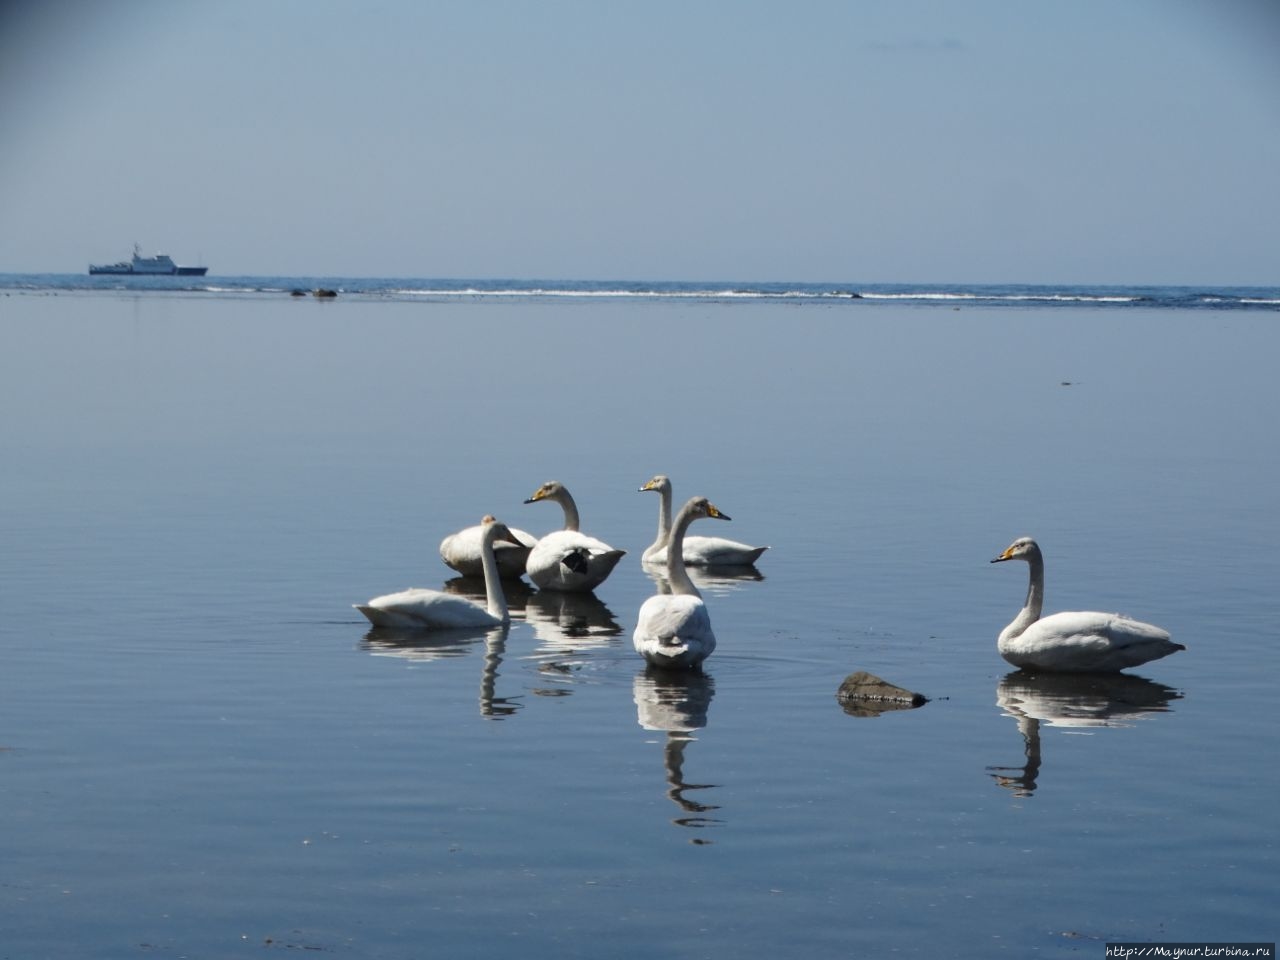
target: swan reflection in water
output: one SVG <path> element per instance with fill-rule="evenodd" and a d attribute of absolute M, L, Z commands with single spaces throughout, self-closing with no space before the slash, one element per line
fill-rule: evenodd
<path fill-rule="evenodd" d="M 1015 719 L 1024 741 L 1025 763 L 1020 766 L 988 766 L 987 770 L 999 786 L 1010 789 L 1019 797 L 1030 797 L 1035 791 L 1041 766 L 1040 725 L 1080 729 L 1130 726 L 1134 721 L 1156 713 L 1168 712 L 1170 703 L 1183 695 L 1178 690 L 1142 677 L 1122 673 L 1090 674 L 1033 673 L 1019 670 L 1010 673 L 999 681 L 996 693 L 997 703 L 1006 715 Z"/>
<path fill-rule="evenodd" d="M 523 615 L 529 597 L 534 594 L 534 589 L 522 579 L 501 579 L 501 588 L 505 596 L 511 617 L 518 618 Z M 478 601 L 483 602 L 486 596 L 486 586 L 483 577 L 457 576 L 443 582 L 443 591 Z"/>
<path fill-rule="evenodd" d="M 512 715 L 523 706 L 517 699 L 497 697 L 496 684 L 509 630 L 509 624 L 503 624 L 484 630 L 470 629 L 419 631 L 396 628 L 374 627 L 364 637 L 360 647 L 373 655 L 395 657 L 416 663 L 466 656 L 474 645 L 483 642 L 484 646 L 479 698 L 481 716 L 497 719 Z"/>
<path fill-rule="evenodd" d="M 684 771 L 685 751 L 689 743 L 694 742 L 693 732 L 706 726 L 708 709 L 714 693 L 714 682 L 711 676 L 700 672 L 666 671 L 647 665 L 634 679 L 633 690 L 639 724 L 644 729 L 665 732 L 664 763 L 667 786 L 666 796 L 680 809 L 680 814 L 671 821 L 678 826 L 694 829 L 704 829 L 724 822 L 708 815 L 720 806 L 696 801 L 689 795 L 718 785 L 686 782 Z M 690 842 L 706 845 L 712 841 L 696 837 Z"/>
<path fill-rule="evenodd" d="M 623 629 L 610 609 L 592 593 L 569 593 L 558 591 L 540 591 L 528 596 L 524 611 L 525 619 L 532 627 L 542 649 L 550 651 L 569 652 L 608 646 L 612 639 L 622 633 Z"/>
<path fill-rule="evenodd" d="M 539 661 L 538 674 L 557 685 L 532 688 L 534 695 L 551 697 L 566 696 L 572 691 L 562 684 L 572 681 L 583 663 L 569 656 L 586 649 L 605 646 L 610 638 L 621 633 L 622 629 L 607 606 L 591 592 L 571 593 L 553 590 L 538 591 L 523 580 L 502 580 L 502 586 L 514 620 L 523 619 L 531 625 L 539 644 L 532 658 Z M 456 577 L 444 583 L 446 591 L 472 598 L 484 598 L 485 584 L 482 578 Z"/>
<path fill-rule="evenodd" d="M 572 692 L 570 686 L 591 663 L 587 651 L 609 647 L 624 630 L 609 608 L 591 592 L 572 593 L 550 590 L 532 593 L 525 603 L 524 618 L 533 629 L 538 645 L 527 657 L 536 662 L 540 678 L 550 682 L 546 685 L 533 688 L 534 695 L 550 697 L 568 696 Z"/>
<path fill-rule="evenodd" d="M 720 565 L 699 567 L 689 566 L 685 570 L 698 589 L 716 595 L 723 595 L 740 589 L 744 583 L 763 581 L 766 577 L 753 565 Z M 649 562 L 642 562 L 641 567 L 654 583 L 659 593 L 671 593 L 670 584 L 667 578 L 665 563 L 657 564 Z"/>

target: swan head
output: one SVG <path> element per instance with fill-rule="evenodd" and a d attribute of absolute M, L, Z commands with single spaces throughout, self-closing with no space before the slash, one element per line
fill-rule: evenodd
<path fill-rule="evenodd" d="M 525 546 L 521 541 L 517 539 L 506 525 L 498 520 L 492 515 L 487 515 L 482 518 L 481 524 L 482 528 L 482 538 L 491 542 L 501 540 L 521 547 Z"/>
<path fill-rule="evenodd" d="M 667 476 L 659 474 L 655 476 L 639 488 L 638 492 L 654 491 L 662 493 L 670 492 L 671 488 L 671 482 Z"/>
<path fill-rule="evenodd" d="M 566 493 L 564 486 L 558 481 L 553 480 L 542 484 L 529 498 L 524 501 L 525 504 L 534 503 L 546 499 L 559 500 L 563 498 Z"/>
<path fill-rule="evenodd" d="M 695 497 L 686 503 L 681 512 L 689 514 L 693 519 L 706 518 L 726 520 L 732 520 L 729 516 L 721 511 L 705 497 Z"/>
<path fill-rule="evenodd" d="M 998 556 L 989 562 L 993 563 L 1019 559 L 1028 561 L 1041 558 L 1041 550 L 1034 539 L 1025 536 L 1017 539 L 1011 544 Z"/>

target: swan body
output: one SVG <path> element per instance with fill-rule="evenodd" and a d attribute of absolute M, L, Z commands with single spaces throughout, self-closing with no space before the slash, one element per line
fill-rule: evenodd
<path fill-rule="evenodd" d="M 374 626 L 406 629 L 449 629 L 494 626 L 509 622 L 508 606 L 502 589 L 494 552 L 494 543 L 500 540 L 516 544 L 520 543 L 506 526 L 487 515 L 482 523 L 481 553 L 486 592 L 486 604 L 482 605 L 467 598 L 437 590 L 414 588 L 377 597 L 355 606 Z"/>
<path fill-rule="evenodd" d="M 538 588 L 574 592 L 591 591 L 607 578 L 626 551 L 614 548 L 600 540 L 579 532 L 579 517 L 576 505 L 568 490 L 559 481 L 549 481 L 538 488 L 525 504 L 551 499 L 560 504 L 564 513 L 564 529 L 544 535 L 530 551 L 526 564 L 526 572 Z"/>
<path fill-rule="evenodd" d="M 697 668 L 715 649 L 716 641 L 706 606 L 686 570 L 682 549 L 687 528 L 698 518 L 731 519 L 703 497 L 694 497 L 682 508 L 673 525 L 666 562 L 671 593 L 661 593 L 647 599 L 641 607 L 633 637 L 634 647 L 648 663 L 664 668 Z"/>
<path fill-rule="evenodd" d="M 465 528 L 444 538 L 440 545 L 439 552 L 444 563 L 464 576 L 483 576 L 482 547 L 482 536 L 484 524 Z M 508 528 L 519 543 L 502 541 L 494 543 L 494 552 L 500 578 L 517 579 L 525 573 L 527 558 L 537 540 L 535 536 L 517 528 Z"/>
<path fill-rule="evenodd" d="M 753 565 L 768 547 L 757 547 L 724 538 L 703 536 L 686 536 L 683 545 L 684 563 L 689 566 L 705 567 L 722 566 L 742 566 Z M 660 500 L 657 538 L 642 554 L 642 562 L 662 565 L 666 563 L 672 516 L 672 487 L 668 476 L 658 474 L 639 488 L 639 492 L 654 491 L 659 493 Z"/>
<path fill-rule="evenodd" d="M 1043 618 L 1044 564 L 1040 547 L 1032 538 L 1024 537 L 1014 542 L 991 563 L 1018 559 L 1027 561 L 1030 569 L 1029 587 L 1025 605 L 1014 620 L 1000 633 L 997 643 L 998 651 L 1006 661 L 1020 668 L 1058 672 L 1115 672 L 1160 658 L 1185 649 L 1184 645 L 1173 642 L 1168 632 L 1159 627 L 1117 614 L 1088 611 L 1059 613 Z"/>

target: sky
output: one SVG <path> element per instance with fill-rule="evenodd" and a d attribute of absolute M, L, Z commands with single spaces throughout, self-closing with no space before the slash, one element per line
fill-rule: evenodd
<path fill-rule="evenodd" d="M 143 0 L 0 0 L 0 272 L 84 273 L 89 263 L 126 259 L 135 242 L 218 275 L 930 283 L 1280 285 L 1280 4 L 1265 0 L 966 0 L 679 0 L 630 4 L 577 0 L 369 0 L 224 0 L 208 3 Z"/>

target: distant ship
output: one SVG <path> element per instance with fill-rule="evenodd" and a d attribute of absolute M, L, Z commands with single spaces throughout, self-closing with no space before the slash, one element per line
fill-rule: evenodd
<path fill-rule="evenodd" d="M 152 257 L 141 257 L 139 244 L 135 244 L 131 261 L 122 261 L 111 264 L 89 266 L 89 274 L 126 274 L 204 276 L 208 270 L 208 266 L 178 266 L 168 255 L 160 253 Z"/>

